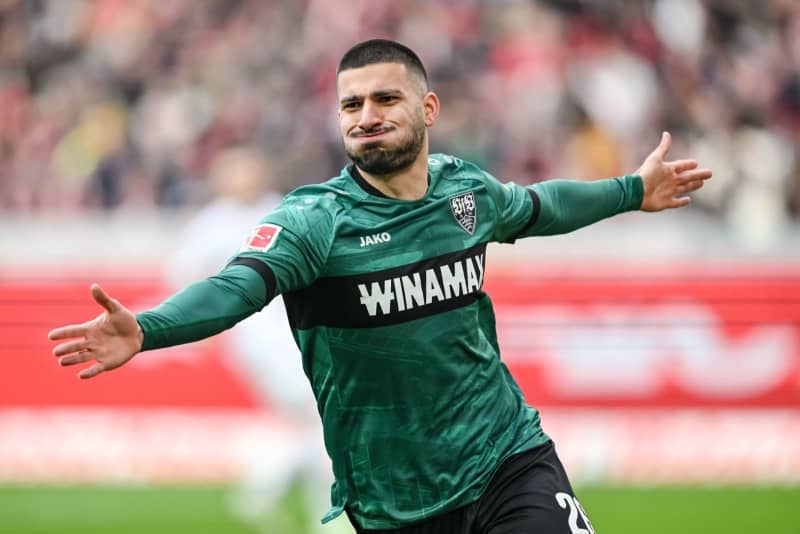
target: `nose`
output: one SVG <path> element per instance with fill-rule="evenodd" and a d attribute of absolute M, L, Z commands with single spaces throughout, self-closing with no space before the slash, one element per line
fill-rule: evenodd
<path fill-rule="evenodd" d="M 378 126 L 382 123 L 382 117 L 379 110 L 379 107 L 369 101 L 365 101 L 362 106 L 360 116 L 359 114 L 358 128 L 364 131 L 368 131 Z"/>

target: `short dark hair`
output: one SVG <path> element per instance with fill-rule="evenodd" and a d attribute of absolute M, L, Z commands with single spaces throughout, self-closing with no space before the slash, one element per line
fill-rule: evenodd
<path fill-rule="evenodd" d="M 418 75 L 424 83 L 424 88 L 428 88 L 428 80 L 426 71 L 420 58 L 409 48 L 397 42 L 384 39 L 373 39 L 356 44 L 343 55 L 337 67 L 337 75 L 345 70 L 357 68 L 379 63 L 402 63 L 409 72 Z"/>

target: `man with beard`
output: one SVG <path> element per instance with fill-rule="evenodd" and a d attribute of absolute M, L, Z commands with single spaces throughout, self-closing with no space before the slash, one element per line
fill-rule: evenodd
<path fill-rule="evenodd" d="M 428 155 L 428 130 L 439 114 L 439 98 L 429 90 L 424 66 L 411 50 L 393 41 L 373 40 L 356 45 L 343 56 L 337 71 L 340 127 L 345 149 L 353 162 L 331 181 L 297 189 L 256 226 L 240 251 L 219 274 L 185 288 L 154 309 L 135 315 L 94 285 L 91 294 L 105 310 L 96 320 L 51 331 L 50 339 L 79 338 L 56 346 L 54 352 L 63 366 L 96 361 L 78 375 L 86 379 L 121 365 L 141 351 L 202 339 L 231 327 L 281 293 L 323 423 L 325 444 L 333 465 L 332 507 L 323 522 L 346 511 L 358 532 L 447 533 L 584 533 L 593 531 L 533 407 L 527 406 L 519 388 L 501 362 L 490 299 L 482 290 L 487 243 L 510 242 L 522 237 L 565 233 L 628 210 L 657 211 L 687 205 L 686 193 L 697 190 L 712 173 L 691 160 L 666 161 L 669 133 L 633 175 L 592 182 L 554 180 L 527 187 L 500 182 L 474 165 L 450 155 Z"/>

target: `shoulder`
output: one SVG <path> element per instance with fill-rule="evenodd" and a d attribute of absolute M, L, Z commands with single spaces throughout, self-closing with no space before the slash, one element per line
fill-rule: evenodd
<path fill-rule="evenodd" d="M 475 180 L 479 182 L 484 182 L 488 180 L 497 181 L 492 175 L 474 163 L 464 159 L 448 154 L 431 154 L 429 157 L 429 168 L 431 173 L 440 175 L 442 179 L 449 180 Z"/>
<path fill-rule="evenodd" d="M 432 154 L 429 161 L 429 167 L 433 173 L 436 168 L 440 174 L 441 191 L 447 194 L 469 190 L 483 193 L 496 211 L 502 211 L 503 207 L 508 205 L 509 201 L 519 197 L 520 188 L 512 182 L 504 183 L 475 163 L 448 154 Z"/>
<path fill-rule="evenodd" d="M 287 194 L 276 209 L 282 209 L 291 208 L 312 213 L 321 212 L 328 213 L 339 210 L 345 207 L 341 199 L 342 193 L 331 187 L 326 184 L 315 184 L 301 187 Z"/>
<path fill-rule="evenodd" d="M 503 185 L 492 175 L 474 163 L 451 155 L 443 154 L 432 154 L 429 158 L 429 168 L 431 175 L 437 178 L 439 190 L 445 194 L 469 190 L 483 190 L 487 192 L 490 198 L 495 202 L 497 195 L 502 195 Z"/>
<path fill-rule="evenodd" d="M 356 199 L 352 193 L 347 187 L 347 182 L 340 177 L 321 183 L 302 186 L 287 194 L 273 211 L 264 218 L 264 222 L 275 224 L 288 228 L 301 235 L 311 231 L 330 231 L 341 214 L 349 210 Z"/>
<path fill-rule="evenodd" d="M 306 209 L 317 210 L 323 210 L 329 213 L 350 209 L 363 195 L 360 189 L 355 187 L 351 177 L 344 171 L 340 175 L 323 182 L 302 186 L 287 194 L 280 205 L 306 206 Z"/>

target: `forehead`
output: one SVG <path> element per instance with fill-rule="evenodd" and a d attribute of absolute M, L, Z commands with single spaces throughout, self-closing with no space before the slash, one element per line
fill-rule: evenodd
<path fill-rule="evenodd" d="M 377 63 L 362 67 L 345 70 L 339 73 L 337 80 L 337 91 L 340 97 L 356 95 L 366 95 L 376 91 L 390 89 L 413 90 L 413 83 L 405 65 L 401 63 Z"/>

